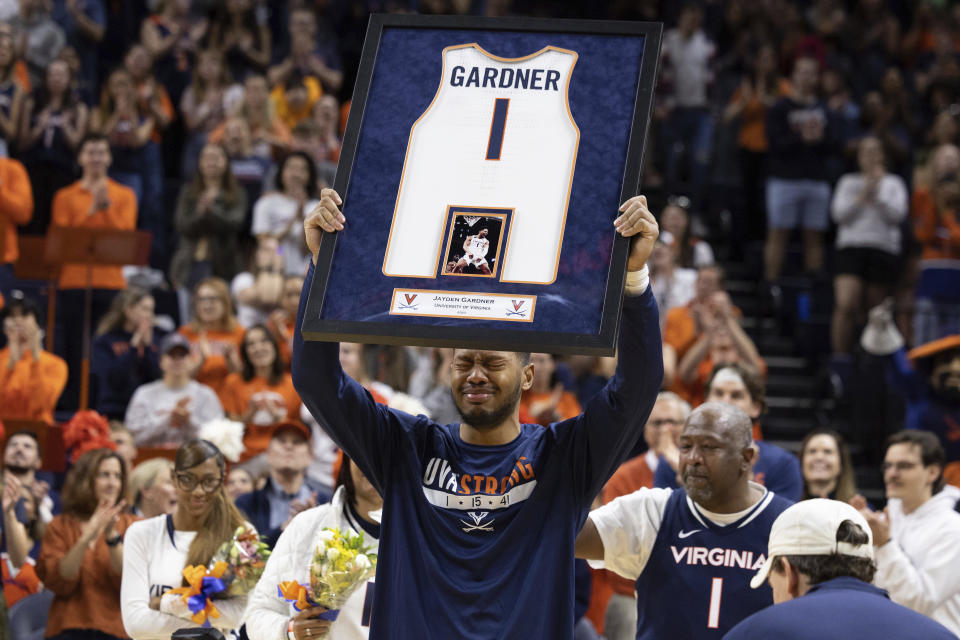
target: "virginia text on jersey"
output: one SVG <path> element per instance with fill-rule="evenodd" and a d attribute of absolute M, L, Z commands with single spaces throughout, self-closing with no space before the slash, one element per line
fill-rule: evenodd
<path fill-rule="evenodd" d="M 569 108 L 568 89 L 578 53 L 550 46 L 523 58 L 504 58 L 490 54 L 474 43 L 444 48 L 442 80 L 432 102 L 412 126 L 383 267 L 385 276 L 434 278 L 437 274 L 448 210 L 451 205 L 510 209 L 514 210 L 500 272 L 500 281 L 548 284 L 555 281 L 580 135 Z"/>

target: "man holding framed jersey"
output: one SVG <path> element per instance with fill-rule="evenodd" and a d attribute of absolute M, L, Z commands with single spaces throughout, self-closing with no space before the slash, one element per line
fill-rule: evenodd
<path fill-rule="evenodd" d="M 792 503 L 751 481 L 757 451 L 752 440 L 752 421 L 739 407 L 711 401 L 695 409 L 687 419 L 678 441 L 683 489 L 643 489 L 618 498 L 591 513 L 576 543 L 576 556 L 590 560 L 594 568 L 606 568 L 636 582 L 638 615 L 637 640 L 692 640 L 719 639 L 741 620 L 774 602 L 769 590 L 752 590 L 748 583 L 766 559 L 768 538 L 773 521 Z"/>
<path fill-rule="evenodd" d="M 533 371 L 528 354 L 460 349 L 455 352 L 451 375 L 452 393 L 463 420 L 460 424 L 442 425 L 381 406 L 340 368 L 336 343 L 304 342 L 297 331 L 292 370 L 296 388 L 313 415 L 385 497 L 375 600 L 370 638 L 396 640 L 513 638 L 571 640 L 574 621 L 574 541 L 594 498 L 639 437 L 662 381 L 662 365 L 658 316 L 645 265 L 659 231 L 642 195 L 624 202 L 614 223 L 617 232 L 635 239 L 631 247 L 619 339 L 620 362 L 613 378 L 577 417 L 544 427 L 520 423 L 518 402 L 522 391 L 532 385 Z M 316 259 L 322 233 L 344 229 L 340 197 L 328 188 L 305 225 L 307 244 Z M 301 325 L 314 266 L 309 268 L 297 322 Z"/>

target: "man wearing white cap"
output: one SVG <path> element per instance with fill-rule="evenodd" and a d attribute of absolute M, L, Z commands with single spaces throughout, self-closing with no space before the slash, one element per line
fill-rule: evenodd
<path fill-rule="evenodd" d="M 864 517 L 850 505 L 834 500 L 814 499 L 798 503 L 784 511 L 773 523 L 770 534 L 767 559 L 750 584 L 753 589 L 765 588 L 764 583 L 769 580 L 775 604 L 746 618 L 723 636 L 724 640 L 754 640 L 764 638 L 783 640 L 848 640 L 882 638 L 886 640 L 953 640 L 957 639 L 948 629 L 928 618 L 891 601 L 885 591 L 870 584 L 876 570 L 870 527 Z"/>

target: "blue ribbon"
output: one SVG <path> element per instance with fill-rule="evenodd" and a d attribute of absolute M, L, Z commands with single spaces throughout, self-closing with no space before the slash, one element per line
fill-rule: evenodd
<path fill-rule="evenodd" d="M 210 576 L 207 576 L 202 579 L 200 593 L 189 597 L 187 603 L 191 613 L 196 614 L 205 609 L 207 605 L 208 600 L 212 600 L 213 596 L 218 593 L 223 592 L 226 588 L 221 579 Z M 202 626 L 205 627 L 211 627 L 209 615 Z"/>
<path fill-rule="evenodd" d="M 334 621 L 338 618 L 339 610 L 328 610 L 316 616 L 317 619 L 330 621 Z"/>

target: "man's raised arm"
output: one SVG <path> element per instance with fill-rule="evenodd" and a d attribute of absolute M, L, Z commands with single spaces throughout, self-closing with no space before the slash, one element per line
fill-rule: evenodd
<path fill-rule="evenodd" d="M 331 233 L 342 230 L 345 219 L 339 209 L 342 202 L 338 194 L 332 189 L 322 189 L 319 203 L 304 222 L 304 230 L 308 247 L 313 256 L 303 285 L 294 334 L 291 371 L 295 387 L 305 405 L 331 437 L 357 464 L 378 490 L 383 492 L 383 479 L 392 443 L 400 434 L 401 428 L 396 418 L 386 407 L 376 404 L 369 392 L 343 372 L 339 359 L 339 343 L 306 341 L 302 337 L 302 325 L 314 274 L 317 254 L 323 232 Z"/>
<path fill-rule="evenodd" d="M 645 196 L 635 196 L 620 206 L 621 215 L 614 222 L 617 232 L 632 239 L 618 341 L 618 356 L 616 372 L 604 388 L 584 407 L 584 413 L 571 421 L 573 445 L 571 451 L 573 468 L 580 476 L 578 485 L 583 492 L 580 498 L 588 505 L 627 455 L 642 433 L 645 422 L 655 402 L 663 377 L 662 349 L 657 306 L 650 288 L 646 263 L 659 232 L 655 218 L 647 208 Z"/>

